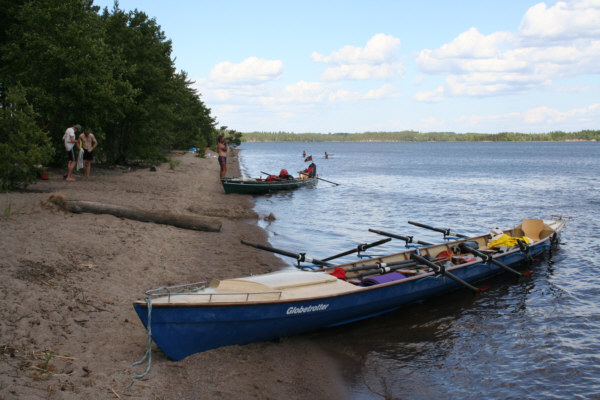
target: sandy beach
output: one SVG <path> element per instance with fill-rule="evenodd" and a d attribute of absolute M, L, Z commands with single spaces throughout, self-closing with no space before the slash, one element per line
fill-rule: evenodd
<path fill-rule="evenodd" d="M 84 180 L 76 173 L 77 182 L 65 182 L 62 169 L 50 170 L 49 180 L 40 180 L 23 191 L 0 194 L 1 270 L 0 293 L 0 399 L 19 399 L 321 399 L 340 398 L 343 392 L 337 363 L 307 337 L 284 338 L 279 341 L 221 348 L 194 355 L 178 362 L 170 360 L 153 344 L 151 372 L 140 380 L 132 377 L 145 371 L 147 364 L 130 366 L 144 355 L 147 344 L 146 333 L 131 304 L 135 300 L 142 299 L 145 290 L 162 286 L 262 273 L 281 268 L 285 264 L 272 254 L 239 244 L 241 239 L 266 243 L 266 233 L 255 224 L 258 217 L 253 210 L 250 196 L 224 195 L 218 176 L 218 163 L 214 157 L 199 158 L 190 152 L 172 155 L 172 162 L 157 166 L 155 172 L 148 169 L 103 169 L 92 166 L 91 180 Z M 105 214 L 75 214 L 60 210 L 48 201 L 50 194 L 59 194 L 70 200 L 85 200 L 123 206 L 218 218 L 223 224 L 220 232 L 205 232 L 125 219 Z M 230 156 L 228 176 L 238 176 L 237 160 Z"/>

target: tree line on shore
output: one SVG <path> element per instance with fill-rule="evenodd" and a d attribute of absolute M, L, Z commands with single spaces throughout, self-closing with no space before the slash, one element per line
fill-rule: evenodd
<path fill-rule="evenodd" d="M 26 185 L 35 179 L 35 165 L 67 164 L 62 139 L 65 129 L 76 124 L 90 128 L 100 143 L 95 155 L 104 164 L 154 163 L 164 160 L 166 152 L 172 149 L 204 148 L 214 146 L 217 134 L 230 133 L 227 129 L 216 129 L 216 120 L 192 86 L 186 72 L 177 72 L 171 57 L 172 45 L 156 22 L 141 11 L 123 11 L 115 4 L 111 11 L 94 5 L 92 0 L 3 0 L 0 10 L 0 148 L 0 186 L 4 190 Z"/>
<path fill-rule="evenodd" d="M 414 131 L 386 132 L 342 133 L 333 133 L 329 134 L 313 133 L 265 132 L 256 132 L 244 133 L 242 141 L 253 142 L 485 142 L 540 142 L 563 141 L 600 141 L 600 130 L 584 130 L 570 133 L 559 131 L 544 133 L 529 134 L 512 132 L 503 132 L 495 134 L 471 133 L 460 134 L 451 132 L 431 132 L 423 133 Z"/>

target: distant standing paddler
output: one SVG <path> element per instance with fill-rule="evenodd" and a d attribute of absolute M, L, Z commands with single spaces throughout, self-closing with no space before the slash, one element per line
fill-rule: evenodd
<path fill-rule="evenodd" d="M 228 142 L 224 139 L 223 135 L 219 135 L 217 139 L 218 160 L 220 167 L 220 178 L 222 179 L 225 177 L 227 169 L 226 166 L 226 162 L 228 146 Z"/>

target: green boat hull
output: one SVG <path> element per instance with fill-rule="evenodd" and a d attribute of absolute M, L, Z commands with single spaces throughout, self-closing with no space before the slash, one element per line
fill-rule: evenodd
<path fill-rule="evenodd" d="M 226 194 L 253 194 L 257 195 L 270 193 L 278 191 L 283 191 L 294 190 L 301 187 L 316 185 L 317 181 L 317 178 L 312 178 L 300 180 L 296 180 L 274 181 L 268 182 L 264 180 L 259 180 L 252 178 L 226 178 L 221 181 Z"/>

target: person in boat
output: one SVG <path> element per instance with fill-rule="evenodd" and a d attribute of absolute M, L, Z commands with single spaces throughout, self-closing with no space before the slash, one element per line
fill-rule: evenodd
<path fill-rule="evenodd" d="M 316 174 L 316 165 L 313 163 L 311 163 L 308 168 L 306 168 L 302 173 L 310 178 L 314 178 Z"/>
<path fill-rule="evenodd" d="M 307 152 L 303 151 L 303 157 L 306 157 L 306 153 Z"/>
<path fill-rule="evenodd" d="M 289 172 L 285 169 L 282 169 L 280 172 L 279 177 L 280 180 L 294 180 L 294 177 L 291 175 L 287 173 Z"/>
<path fill-rule="evenodd" d="M 220 167 L 220 177 L 222 180 L 225 176 L 227 170 L 226 165 L 226 161 L 228 146 L 228 142 L 224 139 L 223 135 L 219 135 L 217 139 L 218 160 Z"/>
<path fill-rule="evenodd" d="M 328 159 L 328 153 L 326 152 L 324 153 L 325 159 Z"/>

